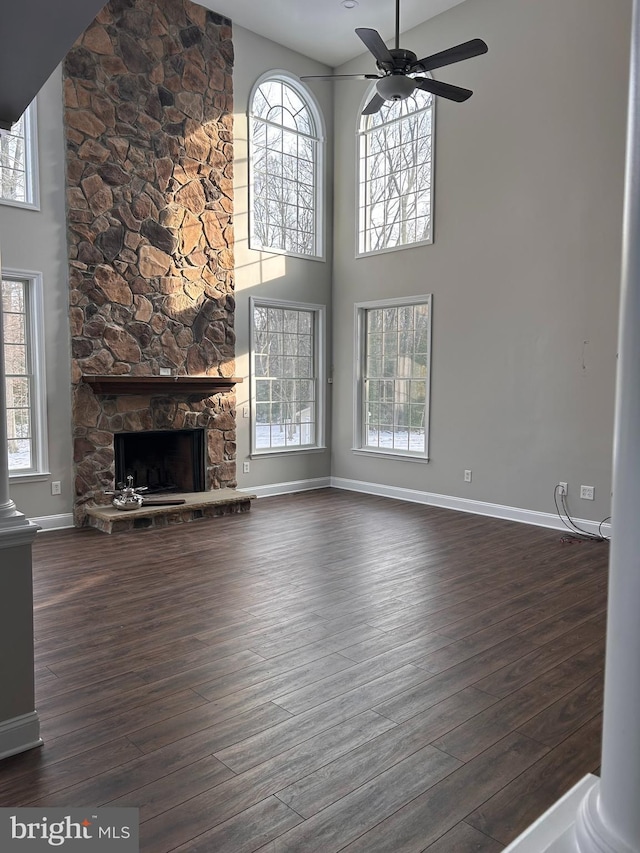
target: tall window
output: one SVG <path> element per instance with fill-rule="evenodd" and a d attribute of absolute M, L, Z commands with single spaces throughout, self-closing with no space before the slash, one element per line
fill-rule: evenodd
<path fill-rule="evenodd" d="M 433 95 L 417 89 L 411 97 L 397 102 L 388 102 L 374 115 L 362 117 L 359 132 L 359 176 L 358 253 L 363 254 L 400 248 L 405 246 L 432 242 L 432 189 L 433 167 L 432 150 L 433 128 Z"/>
<path fill-rule="evenodd" d="M 428 458 L 431 314 L 431 296 L 422 296 L 405 299 L 356 304 L 356 335 L 358 354 L 356 437 L 355 449 L 377 453 Z"/>
<path fill-rule="evenodd" d="M 0 203 L 26 207 L 38 207 L 37 148 L 35 113 L 35 102 L 33 102 L 10 131 L 1 131 L 0 136 Z"/>
<path fill-rule="evenodd" d="M 259 81 L 250 101 L 250 166 L 251 170 L 250 225 L 250 245 L 252 249 L 280 252 L 306 257 L 321 258 L 323 253 L 321 197 L 322 185 L 322 156 L 319 112 L 300 82 L 280 74 Z"/>
<path fill-rule="evenodd" d="M 252 453 L 308 450 L 321 447 L 323 443 L 324 397 L 323 364 L 324 306 L 252 299 L 252 372 L 251 383 L 253 416 Z"/>
<path fill-rule="evenodd" d="M 33 273 L 28 274 L 2 270 L 2 326 L 4 345 L 4 361 L 9 469 L 11 475 L 32 474 L 46 469 L 43 405 L 43 365 L 41 341 L 41 312 L 39 308 L 41 297 L 41 283 L 39 274 Z"/>

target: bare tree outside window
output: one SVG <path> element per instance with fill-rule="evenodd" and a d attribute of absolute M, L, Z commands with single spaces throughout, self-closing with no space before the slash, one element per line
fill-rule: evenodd
<path fill-rule="evenodd" d="M 252 389 L 254 403 L 253 446 L 255 451 L 301 449 L 319 446 L 319 431 L 320 401 L 318 397 L 319 372 L 318 357 L 318 308 L 287 307 L 255 302 L 252 311 L 252 354 L 253 358 Z"/>
<path fill-rule="evenodd" d="M 275 78 L 264 81 L 257 87 L 252 100 L 250 118 L 251 174 L 251 248 L 281 251 L 304 256 L 319 257 L 321 253 L 319 237 L 319 144 L 318 129 L 309 105 L 295 88 L 283 80 Z"/>
<path fill-rule="evenodd" d="M 35 467 L 33 433 L 33 379 L 29 343 L 29 302 L 27 282 L 18 280 L 8 280 L 2 279 L 2 314 L 4 349 L 7 429 L 8 441 L 9 471 L 14 472 L 31 470 Z"/>
<path fill-rule="evenodd" d="M 359 138 L 360 172 L 358 249 L 362 254 L 424 242 L 430 242 L 432 238 L 432 171 L 433 95 L 417 90 L 409 99 L 385 104 L 377 114 L 362 117 Z"/>
<path fill-rule="evenodd" d="M 35 206 L 37 201 L 35 194 L 36 187 L 35 160 L 34 118 L 33 117 L 34 105 L 32 104 L 10 131 L 0 132 L 0 202 L 25 206 Z"/>
<path fill-rule="evenodd" d="M 356 306 L 357 329 L 360 351 L 359 389 L 358 393 L 360 413 L 357 429 L 359 449 L 404 455 L 427 457 L 430 371 L 431 296 L 360 304 Z"/>

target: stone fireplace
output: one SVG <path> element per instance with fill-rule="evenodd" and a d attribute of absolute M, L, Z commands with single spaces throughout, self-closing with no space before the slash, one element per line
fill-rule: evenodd
<path fill-rule="evenodd" d="M 203 448 L 203 490 L 235 486 L 235 397 L 232 387 L 197 394 L 178 384 L 140 393 L 135 380 L 169 373 L 174 377 L 233 377 L 235 350 L 233 280 L 233 110 L 231 21 L 186 0 L 111 0 L 67 55 L 64 65 L 65 130 L 67 153 L 67 226 L 69 247 L 76 522 L 85 523 L 87 505 L 108 502 L 103 490 L 113 488 L 116 480 L 115 444 L 121 434 L 201 430 Z M 116 376 L 132 383 L 116 392 L 98 390 L 92 378 Z"/>

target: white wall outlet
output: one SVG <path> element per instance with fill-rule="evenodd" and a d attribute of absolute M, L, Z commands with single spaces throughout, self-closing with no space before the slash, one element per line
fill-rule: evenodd
<path fill-rule="evenodd" d="M 568 493 L 568 483 L 566 482 L 562 482 L 562 481 L 558 483 L 557 490 L 557 494 L 566 496 Z"/>
<path fill-rule="evenodd" d="M 250 473 L 250 463 L 249 461 L 245 461 L 244 463 L 243 461 L 243 473 L 246 474 Z"/>
<path fill-rule="evenodd" d="M 594 495 L 595 487 L 591 486 L 581 485 L 580 488 L 580 498 L 587 500 L 594 500 Z"/>
<path fill-rule="evenodd" d="M 59 481 L 52 481 L 51 484 L 51 494 L 55 496 L 56 495 L 60 495 L 61 493 L 61 482 Z"/>
<path fill-rule="evenodd" d="M 242 417 L 245 418 L 249 418 L 249 414 L 250 414 L 248 406 L 243 406 L 242 411 Z"/>
<path fill-rule="evenodd" d="M 472 480 L 472 471 L 468 469 L 464 469 L 464 482 L 470 483 Z"/>
<path fill-rule="evenodd" d="M 171 368 L 160 368 L 159 371 L 159 375 L 162 376 L 171 376 L 172 372 Z"/>

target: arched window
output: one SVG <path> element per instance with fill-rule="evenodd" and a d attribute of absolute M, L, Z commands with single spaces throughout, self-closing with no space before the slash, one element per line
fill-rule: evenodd
<path fill-rule="evenodd" d="M 359 198 L 358 221 L 358 254 L 365 254 L 432 242 L 433 196 L 432 192 L 433 164 L 432 150 L 433 130 L 433 95 L 417 89 L 408 99 L 392 102 L 386 102 L 376 114 L 361 117 L 359 132 Z"/>
<path fill-rule="evenodd" d="M 286 253 L 304 257 L 321 258 L 323 254 L 321 197 L 322 193 L 322 142 L 320 114 L 309 93 L 297 79 L 282 72 L 274 72 L 258 81 L 251 96 L 249 116 L 250 128 L 250 248 Z"/>

